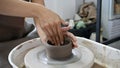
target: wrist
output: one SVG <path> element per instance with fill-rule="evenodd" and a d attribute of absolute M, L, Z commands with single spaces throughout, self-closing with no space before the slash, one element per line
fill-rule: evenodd
<path fill-rule="evenodd" d="M 32 10 L 34 17 L 38 17 L 39 18 L 43 15 L 44 15 L 47 10 L 47 8 L 46 8 L 42 5 L 35 3 L 34 5 L 36 6 L 33 6 L 33 12 Z"/>

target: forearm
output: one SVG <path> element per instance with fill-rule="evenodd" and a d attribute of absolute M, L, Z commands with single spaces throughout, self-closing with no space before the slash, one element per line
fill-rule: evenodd
<path fill-rule="evenodd" d="M 33 4 L 34 3 L 40 4 L 44 6 L 45 4 L 44 5 L 44 0 L 32 0 Z M 34 17 L 35 24 L 36 23 L 39 23 L 39 20 L 38 22 L 36 17 Z M 37 25 L 38 24 L 36 24 L 36 25 Z"/>
<path fill-rule="evenodd" d="M 0 0 L 0 14 L 8 15 L 13 16 L 26 17 L 37 17 L 41 15 L 44 11 L 46 11 L 44 6 L 36 3 L 32 3 L 20 0 Z"/>

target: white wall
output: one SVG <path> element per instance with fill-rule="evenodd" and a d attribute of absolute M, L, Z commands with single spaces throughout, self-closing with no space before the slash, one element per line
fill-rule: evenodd
<path fill-rule="evenodd" d="M 61 16 L 61 18 L 65 20 L 66 19 L 73 19 L 73 18 L 75 14 L 78 10 L 81 4 L 83 4 L 83 0 L 45 0 L 45 3 L 46 7 L 52 10 Z M 25 20 L 29 23 L 33 23 L 33 22 L 32 18 L 28 18 Z"/>
<path fill-rule="evenodd" d="M 75 16 L 74 15 L 78 10 L 81 4 L 83 4 L 83 0 L 45 0 L 46 7 L 52 10 L 61 16 L 61 18 L 65 20 L 66 19 L 71 19 Z M 94 1 L 95 3 L 96 4 L 97 4 L 97 0 L 85 0 L 85 2 L 87 2 Z M 30 19 L 27 19 L 28 22 L 34 22 Z"/>
<path fill-rule="evenodd" d="M 81 4 L 83 4 L 83 0 L 76 0 L 76 11 L 78 11 L 80 7 Z"/>
<path fill-rule="evenodd" d="M 52 10 L 61 16 L 61 18 L 65 19 L 69 19 L 73 18 L 73 17 L 75 13 L 76 7 L 75 9 L 76 3 L 76 1 L 74 0 L 45 0 L 45 3 L 46 7 Z"/>
<path fill-rule="evenodd" d="M 68 19 L 72 19 L 73 18 L 75 14 L 78 10 L 81 4 L 83 4 L 83 0 L 45 0 L 46 7 L 52 10 L 61 16 L 61 18 L 65 19 L 63 20 Z M 85 2 L 87 2 L 94 1 L 96 5 L 97 1 L 98 0 L 85 0 Z"/>
<path fill-rule="evenodd" d="M 85 0 L 85 2 L 89 2 L 93 1 L 97 7 L 97 0 Z"/>

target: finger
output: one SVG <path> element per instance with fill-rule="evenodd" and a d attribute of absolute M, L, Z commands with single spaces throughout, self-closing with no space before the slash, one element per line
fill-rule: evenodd
<path fill-rule="evenodd" d="M 50 27 L 51 26 L 48 30 L 51 30 L 51 36 L 55 44 L 55 45 L 59 45 L 59 41 L 57 32 L 56 27 L 57 25 L 54 23 L 49 23 Z"/>
<path fill-rule="evenodd" d="M 68 24 L 70 23 L 66 22 L 59 17 L 59 18 L 61 22 L 60 22 L 63 26 L 66 25 L 70 25 Z"/>
<path fill-rule="evenodd" d="M 56 46 L 57 44 L 56 33 L 55 28 L 56 30 L 55 25 L 54 23 L 52 26 L 51 22 L 49 25 L 51 26 L 49 30 L 51 30 L 52 35 L 51 33 L 52 40 Z"/>
<path fill-rule="evenodd" d="M 77 42 L 77 40 L 75 36 L 71 33 L 70 32 L 66 32 L 66 35 L 71 38 L 74 42 Z"/>
<path fill-rule="evenodd" d="M 53 44 L 57 44 L 56 39 L 54 37 L 54 33 L 52 29 L 52 25 L 48 24 L 50 25 L 47 27 L 46 28 L 46 32 L 47 30 L 49 34 L 48 34 L 49 36 L 48 39 L 49 37 L 52 43 Z M 48 27 L 49 27 L 49 28 L 48 29 Z"/>
<path fill-rule="evenodd" d="M 48 23 L 45 27 L 44 25 L 44 29 L 43 29 L 47 35 L 48 38 L 51 43 L 54 44 L 55 42 L 54 38 L 53 37 L 53 33 L 51 29 L 51 27 Z"/>
<path fill-rule="evenodd" d="M 70 28 L 68 27 L 67 28 L 63 28 L 62 27 L 61 31 L 58 31 L 61 44 L 65 43 L 64 42 L 64 38 L 63 31 L 66 31 Z M 61 25 L 64 27 L 68 26 L 68 23 L 69 22 L 66 22 L 60 18 L 60 22 L 61 20 L 60 24 Z M 59 27 L 58 29 L 60 29 L 61 27 L 60 25 Z"/>
<path fill-rule="evenodd" d="M 64 21 L 65 20 L 61 20 L 61 24 L 63 25 L 67 25 L 65 26 L 69 25 L 69 23 Z"/>
<path fill-rule="evenodd" d="M 69 30 L 70 28 L 70 26 L 66 26 L 68 27 L 63 27 L 60 29 L 64 32 Z"/>
<path fill-rule="evenodd" d="M 46 43 L 48 39 L 47 40 L 47 36 L 38 23 L 36 26 L 38 34 L 40 37 L 43 44 L 45 44 Z"/>
<path fill-rule="evenodd" d="M 57 32 L 59 36 L 60 44 L 61 44 L 65 43 L 62 41 L 64 41 L 64 37 L 63 32 L 59 23 L 57 30 L 59 32 Z M 63 30 L 65 30 L 64 27 Z M 66 29 L 68 29 L 67 27 Z"/>
<path fill-rule="evenodd" d="M 73 48 L 76 47 L 77 47 L 77 40 L 75 36 L 71 33 L 70 32 L 66 32 L 66 36 L 67 36 L 71 39 L 73 44 Z"/>
<path fill-rule="evenodd" d="M 54 32 L 56 37 L 57 45 L 60 45 L 61 42 L 60 37 L 61 36 L 60 33 L 61 29 L 58 27 L 60 27 L 60 23 L 59 22 L 55 22 L 55 25 L 53 29 Z"/>
<path fill-rule="evenodd" d="M 78 47 L 77 42 L 73 42 L 73 41 L 72 39 L 73 47 L 73 48 L 77 48 Z"/>

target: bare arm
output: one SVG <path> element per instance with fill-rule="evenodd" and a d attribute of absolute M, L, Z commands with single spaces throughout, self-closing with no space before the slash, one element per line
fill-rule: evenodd
<path fill-rule="evenodd" d="M 38 17 L 38 14 L 40 17 L 41 13 L 43 13 L 45 9 L 43 8 L 46 8 L 42 5 L 34 3 L 24 1 L 20 0 L 0 0 L 0 14 L 13 16 L 26 17 Z"/>
<path fill-rule="evenodd" d="M 48 38 L 49 40 L 54 41 L 54 43 L 58 45 L 62 42 L 63 42 L 63 34 L 61 28 L 61 24 L 65 24 L 65 23 L 57 14 L 52 11 L 48 9 L 43 6 L 44 4 L 44 0 L 33 0 L 34 3 L 28 2 L 21 0 L 0 0 L 0 14 L 2 14 L 12 16 L 27 17 L 34 17 L 35 19 L 37 29 L 38 27 L 38 32 L 43 41 L 45 41 L 44 39 Z"/>
<path fill-rule="evenodd" d="M 36 23 L 37 30 L 39 35 L 42 39 L 43 42 L 49 40 L 56 45 L 60 45 L 58 44 L 62 43 L 63 39 L 63 34 L 62 34 L 60 25 L 62 25 L 59 23 L 63 22 L 64 23 L 57 14 L 50 10 L 48 10 L 48 14 L 45 13 L 43 16 L 44 17 L 40 19 L 42 20 L 37 20 L 39 19 L 35 18 L 34 19 Z M 45 6 L 44 1 L 45 0 L 32 0 L 32 2 L 40 4 L 44 6 Z M 45 22 L 44 23 L 40 24 L 41 22 Z"/>

